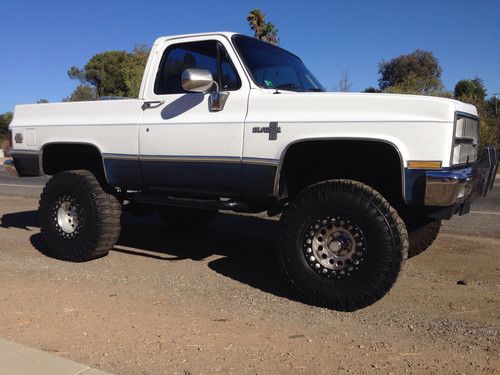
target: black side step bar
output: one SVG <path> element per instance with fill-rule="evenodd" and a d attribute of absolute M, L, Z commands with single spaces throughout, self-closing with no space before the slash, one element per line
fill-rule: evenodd
<path fill-rule="evenodd" d="M 136 193 L 131 197 L 131 201 L 143 204 L 173 206 L 178 207 L 195 208 L 215 210 L 229 210 L 239 212 L 247 212 L 249 209 L 248 205 L 244 202 L 229 200 L 225 201 L 217 200 L 208 200 L 174 197 L 162 194 L 146 193 Z"/>

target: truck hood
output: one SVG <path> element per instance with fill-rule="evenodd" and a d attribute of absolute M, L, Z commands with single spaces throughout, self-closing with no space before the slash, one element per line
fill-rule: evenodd
<path fill-rule="evenodd" d="M 277 95 L 274 90 L 260 90 L 265 96 L 270 95 L 265 101 L 258 100 L 255 104 L 260 106 L 266 103 L 267 111 L 260 111 L 256 108 L 252 113 L 256 114 L 260 113 L 264 116 L 270 112 L 279 112 L 282 121 L 322 121 L 389 122 L 454 122 L 455 112 L 462 112 L 477 116 L 477 111 L 474 106 L 456 100 L 438 97 L 411 95 L 371 93 L 304 92 L 281 91 Z"/>

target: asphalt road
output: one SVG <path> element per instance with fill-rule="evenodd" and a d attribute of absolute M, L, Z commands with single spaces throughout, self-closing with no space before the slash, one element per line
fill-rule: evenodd
<path fill-rule="evenodd" d="M 0 165 L 0 195 L 12 196 L 29 197 L 38 198 L 41 192 L 44 185 L 48 179 L 47 177 L 29 177 L 21 178 L 13 176 L 9 174 L 3 165 Z"/>

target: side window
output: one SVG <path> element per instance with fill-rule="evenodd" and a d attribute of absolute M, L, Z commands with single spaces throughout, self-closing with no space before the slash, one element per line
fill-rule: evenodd
<path fill-rule="evenodd" d="M 221 90 L 238 90 L 241 86 L 241 82 L 239 77 L 227 53 L 227 52 L 221 44 L 218 44 L 219 53 L 220 69 L 220 83 Z"/>
<path fill-rule="evenodd" d="M 162 57 L 156 79 L 154 89 L 156 95 L 186 93 L 181 84 L 181 77 L 184 70 L 189 68 L 204 69 L 210 71 L 213 77 L 218 83 L 223 90 L 234 90 L 240 87 L 241 83 L 235 69 L 222 45 L 215 41 L 203 41 L 199 42 L 195 42 L 176 44 L 166 49 Z"/>

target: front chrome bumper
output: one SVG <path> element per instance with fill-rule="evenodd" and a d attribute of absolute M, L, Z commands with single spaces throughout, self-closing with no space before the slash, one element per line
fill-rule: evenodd
<path fill-rule="evenodd" d="M 483 151 L 481 158 L 473 165 L 464 169 L 440 171 L 426 171 L 425 205 L 430 206 L 450 206 L 467 201 L 471 201 L 479 197 L 484 197 L 493 186 L 498 166 L 498 157 L 497 150 L 492 147 L 485 147 Z"/>

